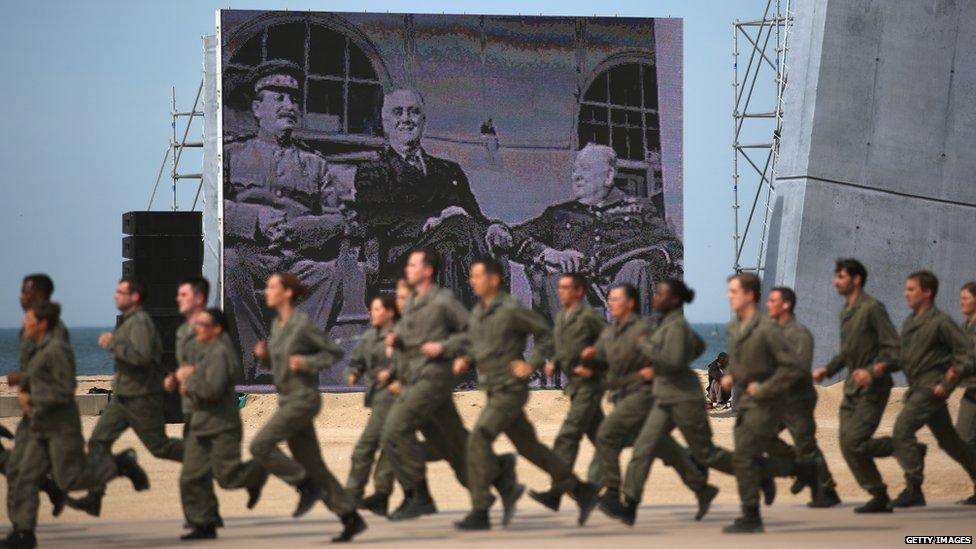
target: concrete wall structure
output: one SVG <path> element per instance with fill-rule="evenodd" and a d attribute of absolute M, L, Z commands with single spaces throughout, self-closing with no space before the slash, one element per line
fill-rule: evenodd
<path fill-rule="evenodd" d="M 956 0 L 821 0 L 799 3 L 789 59 L 789 82 L 786 90 L 784 127 L 765 280 L 794 287 L 799 294 L 798 317 L 816 334 L 815 365 L 822 365 L 838 347 L 838 314 L 843 302 L 830 284 L 836 257 L 858 257 L 869 268 L 867 291 L 885 303 L 897 327 L 909 313 L 901 293 L 905 275 L 914 270 L 931 269 L 941 278 L 938 306 L 958 319 L 958 290 L 963 283 L 976 277 L 976 2 Z"/>

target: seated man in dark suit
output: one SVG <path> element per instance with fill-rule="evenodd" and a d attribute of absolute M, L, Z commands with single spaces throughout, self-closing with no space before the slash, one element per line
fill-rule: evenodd
<path fill-rule="evenodd" d="M 467 273 L 472 260 L 489 252 L 484 238 L 490 222 L 483 214 L 470 188 L 466 175 L 459 164 L 429 155 L 421 146 L 426 120 L 422 96 L 414 90 L 400 89 L 384 95 L 382 118 L 387 145 L 375 158 L 359 167 L 356 174 L 354 207 L 359 221 L 378 248 L 372 252 L 378 254 L 378 272 L 369 278 L 370 291 L 393 287 L 410 250 L 420 247 L 435 250 L 441 258 L 442 266 L 439 276 L 439 284 L 454 291 L 467 306 L 473 304 L 474 298 L 467 283 Z"/>

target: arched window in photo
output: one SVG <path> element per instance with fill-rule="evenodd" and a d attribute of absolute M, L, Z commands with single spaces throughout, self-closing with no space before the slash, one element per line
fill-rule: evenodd
<path fill-rule="evenodd" d="M 382 137 L 381 108 L 384 90 L 388 86 L 389 78 L 382 61 L 369 41 L 355 29 L 337 18 L 314 14 L 275 15 L 258 19 L 231 35 L 230 59 L 224 62 L 225 77 L 242 83 L 252 68 L 267 60 L 280 59 L 291 61 L 303 69 L 305 75 L 301 105 L 303 109 L 302 135 L 316 139 L 358 142 L 364 138 Z"/>
<path fill-rule="evenodd" d="M 578 120 L 578 148 L 593 143 L 611 146 L 618 155 L 618 172 L 616 185 L 630 195 L 653 198 L 663 214 L 663 201 L 661 181 L 660 136 L 656 67 L 652 57 L 645 55 L 626 55 L 610 59 L 600 65 L 581 96 Z"/>

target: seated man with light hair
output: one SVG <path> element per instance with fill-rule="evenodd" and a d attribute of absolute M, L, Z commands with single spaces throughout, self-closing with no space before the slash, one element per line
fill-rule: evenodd
<path fill-rule="evenodd" d="M 611 147 L 589 143 L 577 153 L 572 178 L 573 200 L 552 205 L 537 217 L 511 228 L 512 259 L 525 265 L 532 289 L 534 307 L 554 316 L 559 309 L 556 287 L 560 273 L 583 272 L 592 280 L 588 293 L 588 302 L 602 308 L 609 288 L 622 283 L 630 283 L 639 289 L 644 314 L 648 314 L 654 282 L 682 275 L 682 245 L 649 198 L 626 195 L 613 186 L 617 171 L 617 155 Z"/>

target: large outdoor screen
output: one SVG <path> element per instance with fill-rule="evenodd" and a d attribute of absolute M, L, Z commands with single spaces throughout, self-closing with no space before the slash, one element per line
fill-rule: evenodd
<path fill-rule="evenodd" d="M 683 274 L 682 215 L 682 28 L 680 19 L 287 12 L 222 10 L 219 14 L 223 276 L 224 305 L 232 317 L 232 335 L 242 352 L 246 385 L 270 385 L 270 374 L 251 355 L 256 342 L 266 337 L 272 314 L 264 304 L 264 283 L 273 272 L 294 272 L 310 290 L 299 306 L 349 351 L 368 324 L 368 305 L 373 296 L 393 292 L 409 250 L 420 246 L 437 251 L 441 260 L 439 280 L 469 306 L 475 301 L 466 280 L 470 262 L 486 254 L 502 260 L 506 289 L 550 319 L 560 310 L 556 287 L 559 273 L 576 270 L 589 276 L 588 300 L 601 309 L 613 284 L 628 282 L 639 287 L 643 312 L 648 312 L 654 281 Z M 343 385 L 340 367 L 321 375 L 324 387 Z"/>

